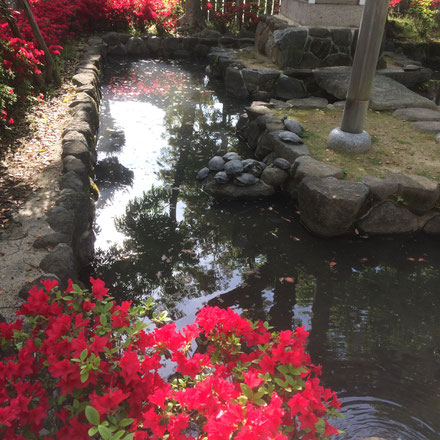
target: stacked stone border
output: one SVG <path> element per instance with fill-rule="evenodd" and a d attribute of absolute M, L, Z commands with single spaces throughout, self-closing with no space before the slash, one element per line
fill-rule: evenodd
<path fill-rule="evenodd" d="M 262 182 L 288 193 L 293 200 L 297 201 L 301 221 L 305 227 L 315 234 L 325 237 L 331 237 L 356 233 L 372 235 L 402 234 L 420 231 L 433 235 L 440 235 L 440 188 L 437 182 L 422 176 L 393 173 L 387 173 L 383 179 L 372 176 L 363 177 L 359 182 L 346 180 L 343 170 L 312 158 L 309 150 L 300 138 L 303 128 L 298 122 L 292 119 L 280 119 L 272 113 L 267 104 L 255 102 L 241 116 L 237 124 L 237 131 L 253 151 L 257 159 L 263 160 L 268 166 L 261 175 Z M 268 169 L 273 169 L 273 173 L 280 158 L 289 161 L 291 165 L 285 176 L 274 184 L 272 177 L 269 181 L 265 176 Z M 218 197 L 226 198 L 230 193 L 225 185 L 212 180 L 206 185 L 208 192 Z M 242 190 L 240 198 L 249 199 L 248 195 L 253 193 Z"/>
<path fill-rule="evenodd" d="M 253 45 L 253 38 L 238 38 L 225 36 L 213 31 L 205 31 L 199 37 L 177 38 L 163 38 L 150 36 L 134 37 L 128 34 L 111 32 L 98 37 L 91 37 L 88 42 L 88 48 L 82 57 L 72 81 L 76 87 L 75 96 L 69 106 L 69 115 L 62 134 L 62 175 L 59 182 L 60 193 L 53 206 L 47 213 L 47 221 L 53 232 L 37 239 L 32 246 L 48 251 L 40 263 L 40 267 L 45 274 L 31 283 L 38 285 L 40 280 L 48 278 L 58 279 L 64 287 L 69 279 L 77 280 L 80 274 L 90 263 L 94 255 L 95 235 L 93 229 L 95 213 L 95 202 L 99 192 L 93 181 L 94 171 L 97 160 L 96 144 L 99 125 L 99 108 L 101 96 L 100 88 L 102 70 L 106 63 L 107 55 L 126 56 L 137 58 L 163 57 L 172 58 L 206 57 L 212 47 L 218 46 L 236 48 Z M 20 296 L 25 297 L 31 285 L 27 284 L 21 289 Z"/>
<path fill-rule="evenodd" d="M 76 87 L 76 94 L 69 106 L 69 117 L 62 135 L 63 174 L 60 180 L 60 194 L 53 207 L 47 213 L 47 220 L 53 232 L 37 239 L 33 247 L 49 250 L 39 265 L 45 274 L 40 279 L 57 277 L 65 286 L 68 278 L 78 279 L 81 270 L 88 266 L 93 258 L 95 237 L 93 227 L 97 189 L 93 182 L 94 170 L 97 159 L 96 146 L 99 123 L 100 86 L 101 72 L 108 55 L 142 58 L 158 57 L 181 58 L 208 57 L 211 73 L 225 78 L 227 92 L 239 98 L 267 99 L 274 95 L 282 99 L 301 98 L 310 94 L 306 89 L 307 78 L 292 78 L 276 70 L 248 71 L 236 60 L 231 49 L 253 46 L 253 38 L 236 38 L 207 32 L 197 37 L 179 38 L 133 37 L 128 34 L 111 33 L 91 38 L 72 81 Z M 285 153 L 276 155 L 291 162 L 289 182 L 283 186 L 299 201 L 302 222 L 312 231 L 324 236 L 340 235 L 352 231 L 356 225 L 367 233 L 406 233 L 422 229 L 428 233 L 440 234 L 440 215 L 433 208 L 438 204 L 439 194 L 438 183 L 411 176 L 390 177 L 381 182 L 374 178 L 366 178 L 362 183 L 340 180 L 340 174 L 328 173 L 328 164 L 318 165 L 319 171 L 307 171 L 316 165 L 308 155 L 292 153 L 292 147 L 278 138 L 280 120 L 270 129 L 266 119 L 268 114 L 260 115 L 254 109 L 241 119 L 238 129 L 259 156 L 261 138 L 272 139 L 272 149 L 284 149 Z M 329 218 L 338 220 L 336 227 Z M 377 200 L 371 209 L 371 199 Z"/>

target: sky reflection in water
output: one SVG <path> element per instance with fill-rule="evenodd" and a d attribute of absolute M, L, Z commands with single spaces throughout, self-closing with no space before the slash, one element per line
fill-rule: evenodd
<path fill-rule="evenodd" d="M 270 202 L 217 204 L 212 202 L 195 181 L 195 175 L 215 153 L 235 150 L 247 158 L 252 155 L 236 138 L 233 127 L 244 105 L 205 88 L 203 75 L 192 66 L 156 61 L 124 62 L 109 67 L 103 92 L 102 121 L 98 146 L 100 162 L 117 157 L 122 175 L 125 168 L 135 172 L 129 184 L 116 178 L 114 173 L 101 182 L 96 224 L 98 252 L 96 268 L 119 298 L 134 300 L 153 294 L 159 307 L 168 309 L 181 327 L 190 322 L 203 304 L 232 307 L 253 319 L 267 319 L 278 331 L 303 324 L 311 332 L 309 346 L 313 361 L 324 366 L 324 383 L 340 392 L 347 418 L 337 424 L 347 432 L 340 439 L 357 439 L 373 435 L 392 440 L 440 439 L 440 334 L 439 243 L 437 239 L 422 237 L 320 240 L 309 235 L 300 225 L 292 203 L 281 197 Z"/>

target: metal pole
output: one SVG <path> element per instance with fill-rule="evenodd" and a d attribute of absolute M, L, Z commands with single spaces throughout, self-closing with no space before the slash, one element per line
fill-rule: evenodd
<path fill-rule="evenodd" d="M 353 133 L 362 133 L 370 96 L 371 89 L 375 73 L 378 58 L 382 41 L 389 4 L 389 0 L 367 0 L 365 4 L 354 59 L 353 66 L 341 128 L 344 132 Z"/>
<path fill-rule="evenodd" d="M 328 140 L 328 148 L 347 153 L 356 153 L 368 151 L 371 146 L 371 139 L 367 132 L 363 130 L 368 105 L 384 31 L 385 24 L 388 11 L 389 0 L 366 0 L 362 16 L 354 60 L 341 127 L 331 131 Z"/>

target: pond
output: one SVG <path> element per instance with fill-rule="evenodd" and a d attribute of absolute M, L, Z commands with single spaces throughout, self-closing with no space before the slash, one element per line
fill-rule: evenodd
<path fill-rule="evenodd" d="M 339 393 L 346 418 L 335 424 L 346 432 L 339 439 L 360 439 L 371 435 L 389 440 L 440 439 L 440 248 L 438 239 L 422 236 L 394 238 L 365 238 L 359 237 L 324 240 L 312 236 L 300 225 L 295 206 L 282 196 L 267 202 L 218 204 L 209 199 L 195 179 L 196 174 L 214 154 L 234 150 L 247 158 L 252 154 L 234 135 L 234 126 L 245 105 L 221 94 L 221 89 L 207 80 L 199 67 L 191 64 L 153 60 L 131 61 L 110 61 L 102 91 L 101 124 L 98 146 L 100 196 L 96 212 L 97 252 L 95 267 L 97 274 L 109 284 L 115 297 L 136 301 L 152 295 L 159 309 L 167 309 L 179 326 L 189 323 L 204 304 L 230 307 L 253 319 L 267 320 L 277 331 L 303 325 L 310 331 L 309 348 L 313 362 L 323 364 L 323 383 Z"/>

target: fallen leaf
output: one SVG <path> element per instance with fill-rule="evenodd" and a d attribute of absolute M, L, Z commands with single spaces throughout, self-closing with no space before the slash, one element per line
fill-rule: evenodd
<path fill-rule="evenodd" d="M 361 258 L 360 261 L 364 262 L 368 261 L 368 258 L 364 257 L 365 258 Z"/>
<path fill-rule="evenodd" d="M 423 262 L 424 260 L 424 258 L 419 258 L 418 260 L 419 262 Z"/>
<path fill-rule="evenodd" d="M 252 270 L 248 270 L 245 272 L 249 275 L 251 275 L 255 273 L 256 272 Z"/>
<path fill-rule="evenodd" d="M 332 261 L 328 264 L 332 267 L 333 267 L 337 265 L 337 263 L 333 261 Z"/>
<path fill-rule="evenodd" d="M 182 252 L 189 254 L 195 253 L 194 252 L 194 251 L 190 249 L 182 249 Z"/>
<path fill-rule="evenodd" d="M 415 258 L 411 257 L 409 257 L 408 260 L 411 261 L 415 261 Z"/>
<path fill-rule="evenodd" d="M 284 279 L 286 282 L 293 283 L 295 282 L 294 278 L 291 277 L 287 277 Z"/>

